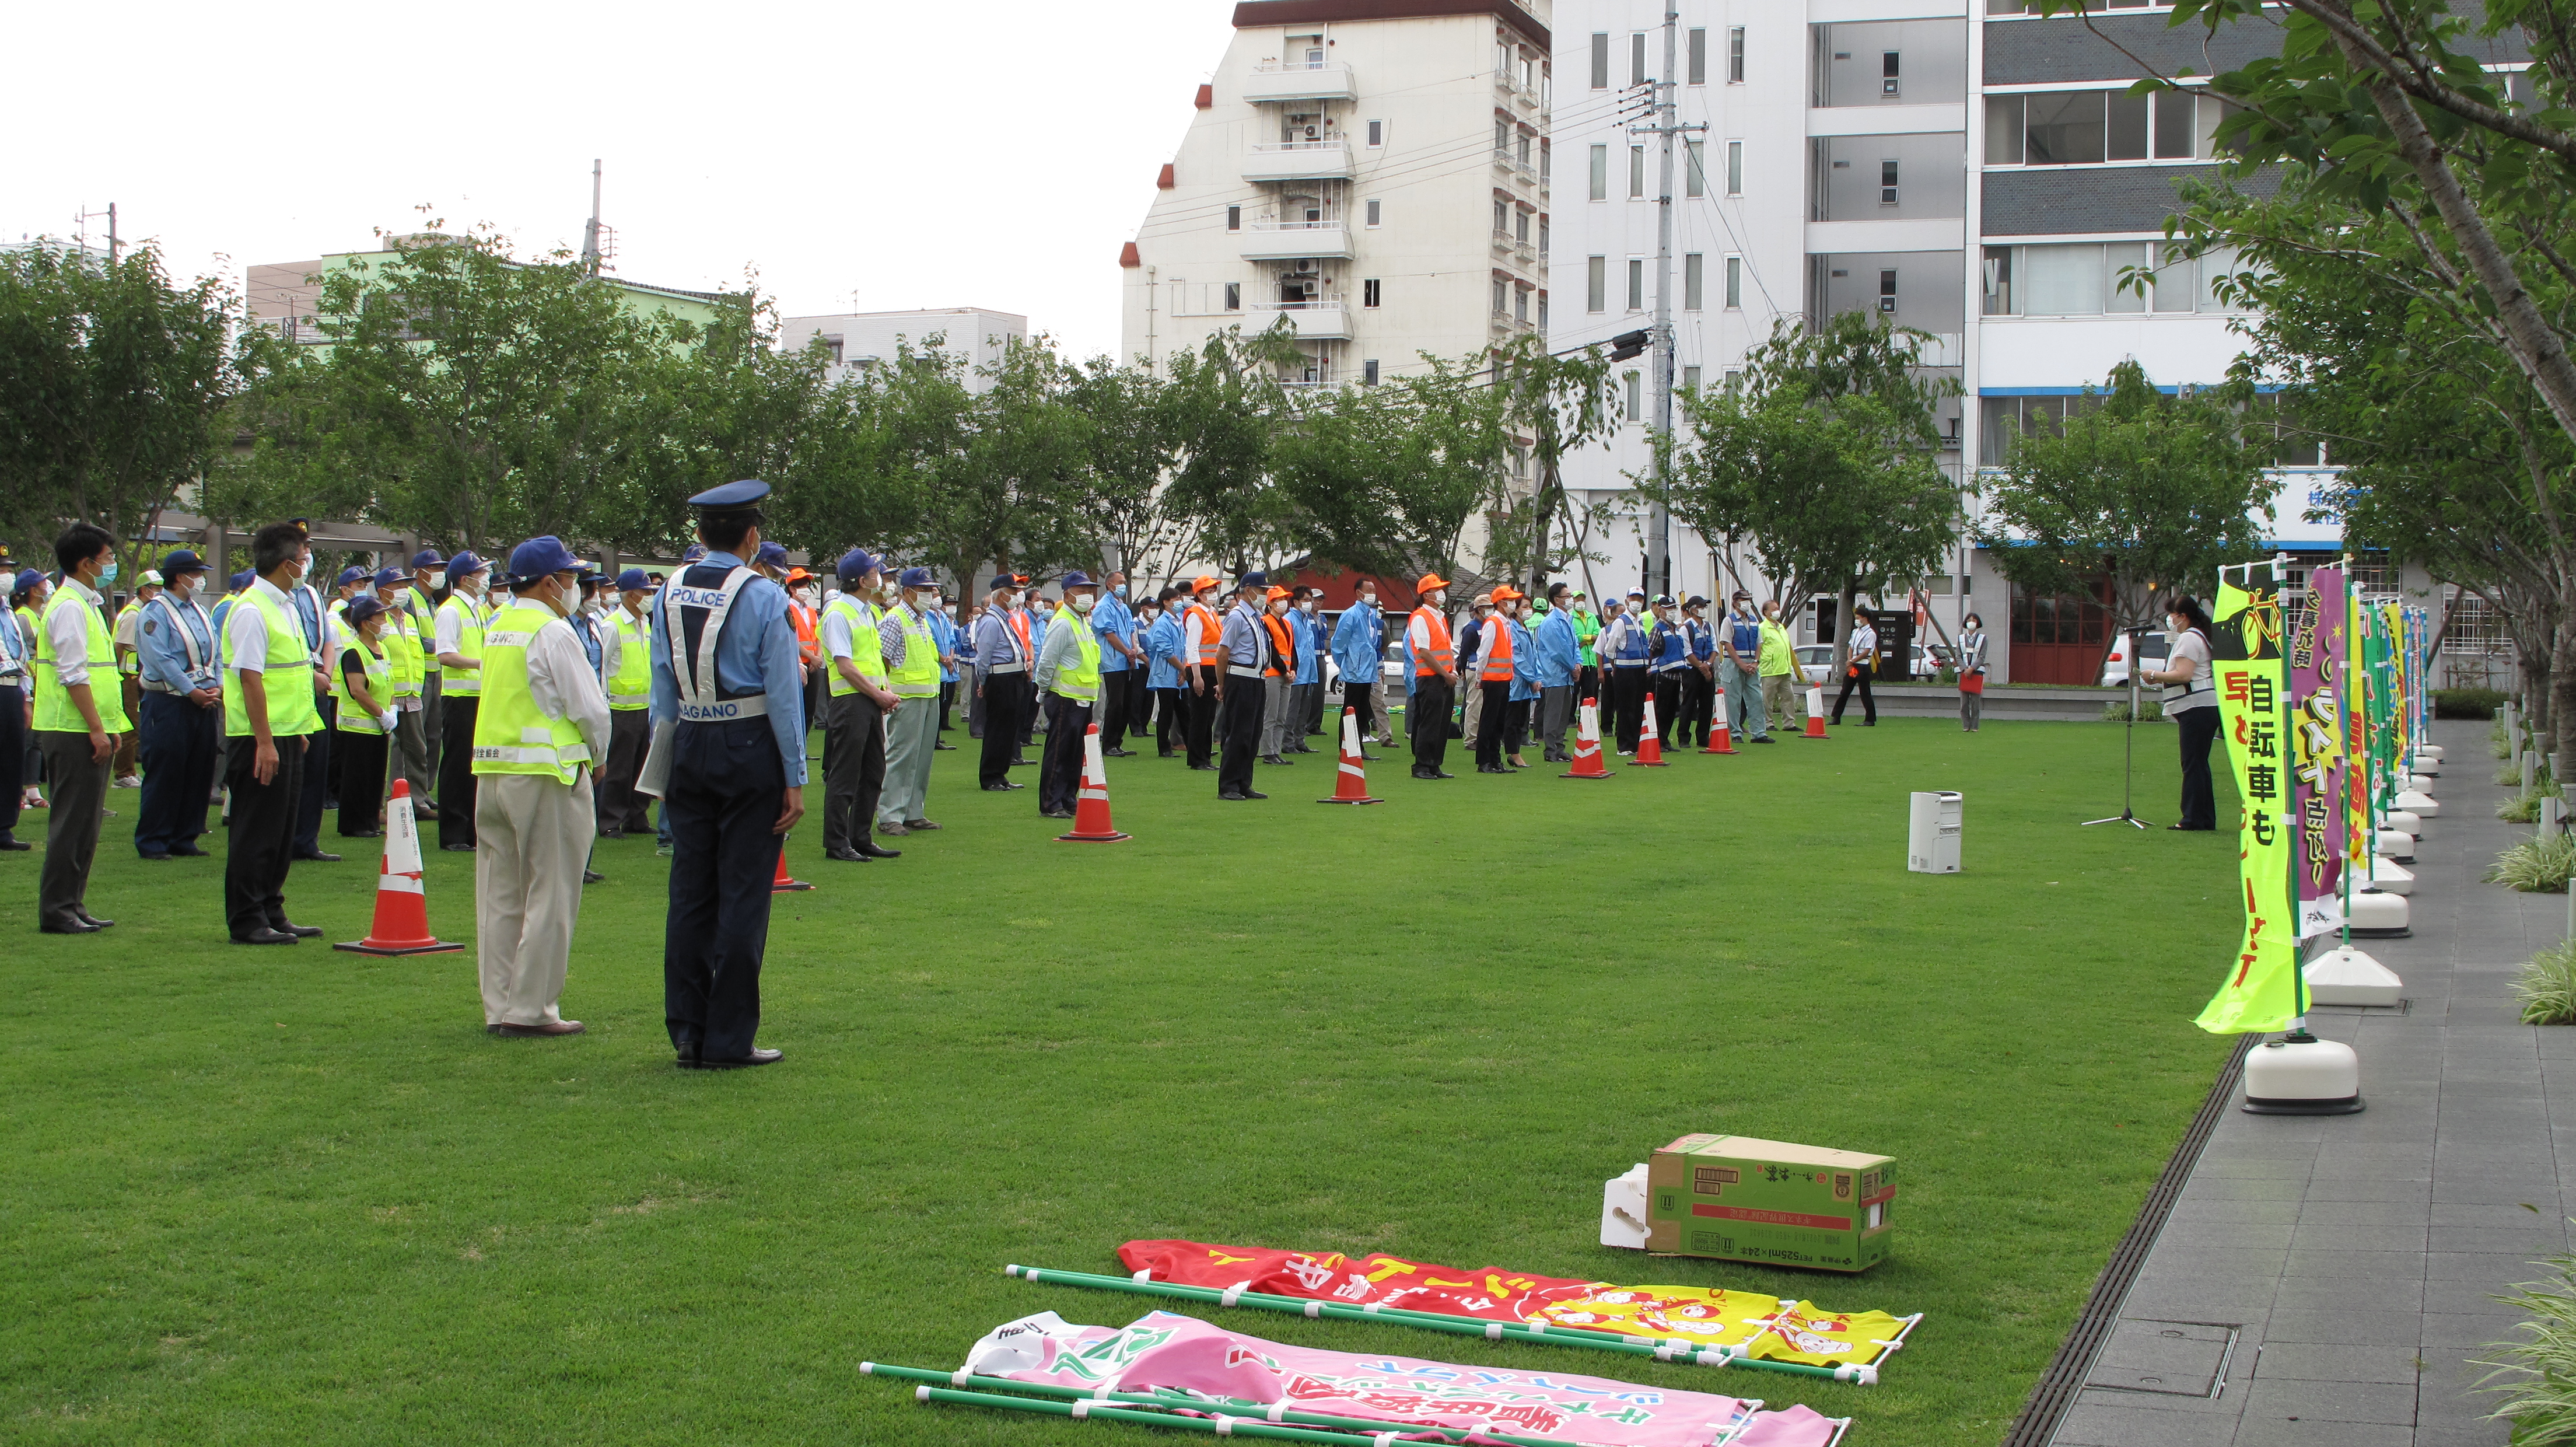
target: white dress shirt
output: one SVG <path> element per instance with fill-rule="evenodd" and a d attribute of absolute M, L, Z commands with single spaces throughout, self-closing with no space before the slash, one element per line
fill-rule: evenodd
<path fill-rule="evenodd" d="M 249 603 L 245 594 L 228 610 L 225 622 L 226 653 L 229 668 L 250 672 L 268 672 L 269 627 L 265 613 Z M 289 595 L 261 575 L 254 578 L 249 590 L 263 593 L 292 620 L 296 616 Z M 295 663 L 280 663 L 279 668 L 292 667 Z"/>
<path fill-rule="evenodd" d="M 91 660 L 87 655 L 89 615 L 77 609 L 57 609 L 50 598 L 43 615 L 43 626 L 50 644 L 58 682 L 66 687 L 88 683 L 90 663 L 110 664 L 110 659 Z M 100 594 L 67 575 L 62 586 L 73 593 L 87 609 L 95 610 L 103 604 Z"/>
<path fill-rule="evenodd" d="M 607 698 L 581 641 L 566 619 L 556 616 L 535 631 L 524 651 L 531 697 L 544 717 L 572 722 L 588 746 L 593 767 L 605 760 L 611 723 Z"/>

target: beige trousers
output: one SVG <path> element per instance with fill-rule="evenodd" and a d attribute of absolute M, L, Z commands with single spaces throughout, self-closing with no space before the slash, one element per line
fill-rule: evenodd
<path fill-rule="evenodd" d="M 476 903 L 480 984 L 487 1024 L 538 1025 L 560 1020 L 558 1001 L 568 971 L 569 951 L 581 900 L 583 870 L 595 831 L 592 778 L 586 768 L 569 788 L 551 776 L 484 774 L 476 779 Z"/>

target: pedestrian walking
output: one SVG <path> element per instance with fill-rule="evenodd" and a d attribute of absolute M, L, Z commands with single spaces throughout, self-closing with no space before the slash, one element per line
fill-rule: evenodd
<path fill-rule="evenodd" d="M 210 568 L 193 550 L 177 549 L 164 558 L 160 571 L 165 587 L 141 609 L 135 635 L 139 665 L 137 733 L 143 778 L 134 843 L 141 858 L 205 857 L 196 840 L 207 832 L 206 815 L 219 771 L 222 698 L 215 625 L 198 598 Z"/>
<path fill-rule="evenodd" d="M 51 934 L 92 934 L 113 924 L 86 911 L 85 895 L 99 837 L 117 735 L 127 731 L 102 592 L 117 576 L 114 535 L 94 525 L 76 522 L 56 539 L 54 550 L 63 585 L 47 600 L 37 635 L 33 727 L 53 790 L 37 900 L 39 931 Z"/>
<path fill-rule="evenodd" d="M 1447 596 L 1448 582 L 1436 574 L 1426 574 L 1416 583 L 1417 606 L 1410 616 L 1405 634 L 1412 690 L 1407 709 L 1414 761 L 1411 775 L 1418 779 L 1435 780 L 1455 777 L 1443 769 L 1450 725 L 1450 712 L 1458 678 L 1454 647 L 1441 607 Z"/>
<path fill-rule="evenodd" d="M 2162 669 L 2142 669 L 2140 679 L 2165 685 L 2161 711 L 2177 723 L 2182 782 L 2179 818 L 2169 829 L 2193 832 L 2215 830 L 2217 822 L 2209 755 L 2221 721 L 2214 685 L 2211 619 L 2194 595 L 2179 593 L 2167 597 L 2165 606 L 2168 652 Z"/>
<path fill-rule="evenodd" d="M 1265 672 L 1275 660 L 1271 639 L 1261 621 L 1270 589 L 1264 572 L 1247 573 L 1238 581 L 1235 606 L 1227 612 L 1220 631 L 1221 674 L 1217 678 L 1221 743 L 1218 798 L 1230 801 L 1255 800 L 1268 797 L 1250 786 L 1266 705 Z"/>
<path fill-rule="evenodd" d="M 1989 646 L 1980 615 L 1970 611 L 1962 620 L 1962 630 L 1959 640 L 1958 682 L 1960 693 L 1963 731 L 1971 732 L 1980 731 L 1982 716 L 1982 696 L 1985 688 Z"/>
<path fill-rule="evenodd" d="M 902 702 L 891 689 L 880 631 L 884 576 L 881 559 L 863 549 L 854 547 L 840 558 L 835 570 L 841 591 L 824 608 L 819 633 L 828 663 L 823 844 L 826 858 L 844 863 L 897 858 L 901 852 L 878 845 L 869 832 L 882 801 L 887 775 L 887 725 Z"/>
<path fill-rule="evenodd" d="M 436 611 L 433 652 L 444 673 L 439 778 L 439 840 L 443 851 L 470 852 L 475 848 L 476 780 L 472 770 L 472 748 L 481 689 L 480 671 L 485 629 L 490 614 L 485 602 L 491 579 L 490 565 L 470 550 L 460 550 L 446 564 L 445 576 L 449 595 Z"/>
<path fill-rule="evenodd" d="M 1085 741 L 1104 687 L 1104 639 L 1090 624 L 1098 606 L 1098 588 L 1082 571 L 1069 571 L 1060 582 L 1065 616 L 1048 632 L 1032 676 L 1046 715 L 1046 737 L 1041 760 L 1038 799 L 1040 817 L 1072 820 L 1088 755 Z"/>
<path fill-rule="evenodd" d="M 1876 718 L 1871 682 L 1875 674 L 1879 637 L 1867 614 L 1856 611 L 1847 644 L 1844 680 L 1831 712 L 1831 723 L 1840 726 L 1848 701 L 1857 687 L 1865 710 L 1864 727 L 1874 726 Z"/>
<path fill-rule="evenodd" d="M 775 876 L 784 837 L 802 817 L 806 767 L 801 664 L 784 592 L 745 564 L 758 550 L 767 483 L 744 479 L 690 497 L 705 557 L 673 578 L 654 608 L 651 648 L 654 742 L 641 787 L 663 799 L 673 842 L 665 939 L 666 1026 L 680 1068 L 721 1069 L 775 1063 L 782 1052 L 758 1047 L 759 987 Z M 924 655 L 915 673 L 925 725 L 935 712 L 937 667 L 925 621 L 914 613 Z"/>
<path fill-rule="evenodd" d="M 1113 570 L 1104 576 L 1105 589 L 1091 608 L 1088 623 L 1101 647 L 1099 697 L 1095 714 L 1101 726 L 1104 756 L 1129 757 L 1124 741 L 1131 729 L 1142 735 L 1142 717 L 1133 715 L 1137 690 L 1130 685 L 1140 678 L 1144 655 L 1136 638 L 1139 623 L 1127 604 L 1128 582 L 1125 573 Z"/>
<path fill-rule="evenodd" d="M 888 673 L 888 686 L 900 703 L 887 722 L 886 779 L 876 815 L 878 834 L 895 836 L 941 828 L 926 816 L 926 799 L 939 718 L 939 686 L 944 661 L 931 626 L 938 589 L 930 569 L 916 567 L 903 570 L 897 580 L 898 606 L 884 611 L 877 628 L 881 659 Z"/>
<path fill-rule="evenodd" d="M 235 598 L 222 623 L 228 833 L 224 899 L 228 937 L 239 945 L 289 945 L 320 934 L 320 927 L 293 923 L 283 895 L 292 866 L 311 738 L 323 727 L 312 689 L 314 658 L 294 600 L 312 563 L 309 534 L 299 521 L 266 525 L 252 536 L 254 578 Z"/>
<path fill-rule="evenodd" d="M 1027 715 L 1035 706 L 1036 698 L 1030 673 L 1036 653 L 1030 617 L 1019 608 L 1020 586 L 1014 575 L 996 576 L 988 593 L 988 610 L 976 623 L 973 638 L 972 684 L 983 705 L 984 728 L 978 774 L 981 787 L 987 791 L 1008 791 L 1026 787 L 1009 779 L 1008 768 L 1027 761 L 1019 756 L 1020 742 L 1028 730 Z"/>

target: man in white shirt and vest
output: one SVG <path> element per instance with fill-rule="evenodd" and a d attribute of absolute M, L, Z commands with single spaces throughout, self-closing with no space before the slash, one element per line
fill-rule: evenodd
<path fill-rule="evenodd" d="M 480 695 L 480 664 L 483 634 L 490 611 L 484 600 L 491 577 L 490 565 L 470 550 L 461 550 L 447 562 L 448 599 L 437 608 L 431 656 L 441 667 L 443 682 L 439 784 L 439 835 L 442 851 L 469 852 L 475 848 L 475 778 L 471 766 L 476 713 Z"/>
<path fill-rule="evenodd" d="M 230 801 L 224 897 L 228 931 L 235 944 L 286 945 L 321 934 L 320 927 L 292 923 L 286 913 L 283 891 L 292 861 L 310 739 L 322 728 L 311 685 L 314 669 L 304 628 L 293 598 L 312 561 L 308 533 L 300 521 L 262 527 L 252 538 L 255 578 L 234 600 L 223 622 L 225 777 Z"/>
<path fill-rule="evenodd" d="M 617 601 L 601 628 L 616 640 L 615 664 L 606 683 L 611 722 L 607 756 L 596 777 L 599 834 L 611 840 L 652 829 L 648 799 L 634 790 L 650 740 L 650 619 L 646 608 L 655 588 L 641 568 L 626 568 L 616 578 Z"/>
<path fill-rule="evenodd" d="M 1104 644 L 1089 622 L 1097 607 L 1098 589 L 1083 571 L 1069 571 L 1060 582 L 1066 613 L 1062 624 L 1049 628 L 1033 676 L 1048 725 L 1041 761 L 1038 798 L 1040 817 L 1073 819 L 1087 757 L 1086 739 L 1102 697 Z"/>
<path fill-rule="evenodd" d="M 871 838 L 870 827 L 882 800 L 887 775 L 886 726 L 902 701 L 891 691 L 879 629 L 884 576 L 880 558 L 855 547 L 841 557 L 835 570 L 841 592 L 823 607 L 817 633 L 826 661 L 826 710 L 824 849 L 826 858 L 847 863 L 899 857 L 901 851 L 883 848 Z"/>
<path fill-rule="evenodd" d="M 591 763 L 607 749 L 610 708 L 591 657 L 569 619 L 580 606 L 582 562 L 555 536 L 539 536 L 517 546 L 509 560 L 514 602 L 491 617 L 484 632 L 472 765 L 476 780 L 476 889 L 479 971 L 487 1031 L 504 1037 L 582 1034 L 582 1022 L 562 1018 L 559 1006 L 595 823 Z"/>
<path fill-rule="evenodd" d="M 116 577 L 113 535 L 89 523 L 75 523 L 56 539 L 55 556 L 64 583 L 46 603 L 38 625 L 33 726 L 53 789 L 37 902 L 40 932 L 51 934 L 92 934 L 113 924 L 86 912 L 85 892 L 98 841 L 116 736 L 127 731 L 111 637 L 102 609 L 103 591 Z"/>

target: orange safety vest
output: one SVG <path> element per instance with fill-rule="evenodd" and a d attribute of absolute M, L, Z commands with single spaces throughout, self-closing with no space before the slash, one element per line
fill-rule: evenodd
<path fill-rule="evenodd" d="M 821 653 L 815 616 L 798 603 L 791 601 L 789 605 L 790 621 L 798 638 L 800 655 L 809 666 L 820 663 Z"/>
<path fill-rule="evenodd" d="M 1412 616 L 1426 625 L 1425 632 L 1429 647 L 1415 649 L 1416 676 L 1424 677 L 1436 676 L 1447 670 L 1454 660 L 1454 651 L 1448 629 L 1439 611 L 1427 605 L 1416 609 Z"/>
<path fill-rule="evenodd" d="M 1197 663 L 1204 668 L 1214 669 L 1222 666 L 1221 649 L 1221 628 L 1213 613 L 1201 603 L 1194 601 L 1187 608 L 1188 617 L 1196 620 Z"/>
<path fill-rule="evenodd" d="M 1509 682 L 1513 676 L 1512 640 L 1508 621 L 1498 613 L 1486 621 L 1481 651 L 1482 663 L 1481 679 L 1486 682 Z"/>
<path fill-rule="evenodd" d="M 1264 671 L 1264 677 L 1283 677 L 1283 669 L 1292 669 L 1293 645 L 1285 620 L 1270 615 L 1265 611 L 1262 621 L 1271 638 L 1273 646 L 1273 661 Z"/>

